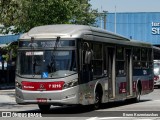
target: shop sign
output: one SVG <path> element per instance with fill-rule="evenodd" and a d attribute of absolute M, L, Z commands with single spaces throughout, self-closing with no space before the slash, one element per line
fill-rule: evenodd
<path fill-rule="evenodd" d="M 152 30 L 151 31 L 152 35 L 160 35 L 160 22 L 153 22 L 151 23 L 152 29 L 151 27 Z"/>

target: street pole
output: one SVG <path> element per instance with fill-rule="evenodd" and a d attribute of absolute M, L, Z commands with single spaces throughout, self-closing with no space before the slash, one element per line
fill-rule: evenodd
<path fill-rule="evenodd" d="M 103 18 L 102 13 L 102 5 L 101 8 L 100 20 L 101 24 L 100 22 L 101 26 L 102 29 L 102 22 Z"/>
<path fill-rule="evenodd" d="M 116 16 L 117 18 L 116 13 L 116 5 L 115 8 L 115 34 L 116 32 L 116 18 L 117 20 Z"/>
<path fill-rule="evenodd" d="M 106 31 L 106 14 L 104 12 L 104 28 Z"/>
<path fill-rule="evenodd" d="M 106 31 L 106 26 L 107 18 L 106 20 L 107 16 L 107 12 L 109 11 L 103 11 L 104 15 L 104 28 Z"/>

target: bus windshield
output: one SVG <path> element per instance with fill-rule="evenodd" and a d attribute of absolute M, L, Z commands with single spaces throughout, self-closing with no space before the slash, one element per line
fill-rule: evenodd
<path fill-rule="evenodd" d="M 18 74 L 23 77 L 30 78 L 59 78 L 68 76 L 76 73 L 77 72 L 76 63 L 75 50 L 57 51 L 59 50 L 54 51 L 50 50 L 45 50 L 47 51 L 19 51 L 18 60 L 19 61 L 17 67 L 17 74 Z M 45 73 L 45 76 L 43 76 L 43 73 Z"/>

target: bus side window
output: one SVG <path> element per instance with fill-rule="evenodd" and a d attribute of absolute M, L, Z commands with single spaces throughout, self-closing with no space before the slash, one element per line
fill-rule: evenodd
<path fill-rule="evenodd" d="M 134 48 L 133 51 L 133 60 L 138 61 L 140 60 L 140 52 L 141 54 L 140 48 Z"/>
<path fill-rule="evenodd" d="M 125 64 L 124 53 L 124 48 L 122 47 L 117 47 L 116 52 L 116 75 L 119 76 L 124 76 L 126 75 L 125 71 L 126 72 L 125 68 Z"/>
<path fill-rule="evenodd" d="M 94 59 L 93 60 L 93 74 L 95 78 L 103 75 L 103 50 L 102 52 L 103 49 L 102 44 L 93 44 Z"/>
<path fill-rule="evenodd" d="M 136 69 L 141 69 L 141 63 L 140 58 L 141 52 L 140 48 L 133 48 L 133 68 Z"/>
<path fill-rule="evenodd" d="M 147 59 L 147 49 L 142 48 L 141 51 L 141 61 L 146 61 Z"/>
<path fill-rule="evenodd" d="M 152 49 L 149 49 L 148 52 L 148 63 L 149 61 L 148 65 L 149 69 L 149 74 L 152 74 L 153 68 L 153 61 L 152 63 L 153 59 L 153 55 L 152 57 L 153 53 L 152 55 Z"/>
<path fill-rule="evenodd" d="M 152 49 L 149 49 L 148 52 L 148 61 L 151 61 L 149 62 L 153 61 L 152 53 Z"/>
<path fill-rule="evenodd" d="M 89 43 L 88 42 L 84 42 L 83 44 L 82 42 L 82 75 L 81 73 L 82 77 L 83 83 L 89 82 L 89 81 L 93 80 L 92 67 L 93 52 Z"/>
<path fill-rule="evenodd" d="M 141 64 L 143 69 L 148 69 L 149 65 L 148 64 L 148 49 L 146 49 L 142 48 L 141 51 Z"/>

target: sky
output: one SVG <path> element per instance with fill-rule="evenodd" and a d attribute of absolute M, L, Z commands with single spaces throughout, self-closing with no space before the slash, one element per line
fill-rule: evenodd
<path fill-rule="evenodd" d="M 110 12 L 111 13 L 116 11 L 117 12 L 160 12 L 160 0 L 90 0 L 90 4 L 91 3 L 93 9 L 98 9 L 99 12 L 106 11 Z"/>

